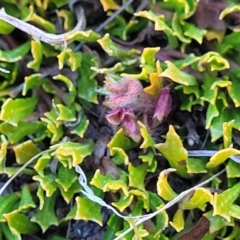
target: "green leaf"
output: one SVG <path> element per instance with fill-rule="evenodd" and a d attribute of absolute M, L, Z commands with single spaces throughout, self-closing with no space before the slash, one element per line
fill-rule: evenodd
<path fill-rule="evenodd" d="M 184 213 L 182 209 L 180 207 L 175 213 L 173 219 L 174 220 L 169 222 L 172 227 L 178 232 L 179 232 L 184 228 L 185 222 L 184 217 Z"/>
<path fill-rule="evenodd" d="M 229 161 L 226 166 L 227 177 L 230 178 L 239 178 L 240 176 L 240 164 L 233 161 Z"/>
<path fill-rule="evenodd" d="M 219 165 L 226 161 L 228 158 L 234 155 L 238 155 L 240 154 L 240 150 L 239 150 L 232 148 L 228 148 L 220 150 L 218 152 L 211 157 L 209 162 L 207 163 L 206 167 L 210 169 L 214 168 Z"/>
<path fill-rule="evenodd" d="M 56 107 L 58 108 L 59 114 L 56 120 L 59 121 L 63 121 L 72 122 L 76 121 L 76 115 L 74 107 L 70 106 L 65 106 L 61 104 L 57 104 Z"/>
<path fill-rule="evenodd" d="M 106 0 L 108 1 L 104 0 L 100 0 L 101 3 L 105 12 L 111 9 L 114 10 L 118 9 L 119 7 L 119 5 L 113 0 Z"/>
<path fill-rule="evenodd" d="M 196 79 L 193 76 L 186 73 L 178 69 L 174 64 L 169 61 L 165 61 L 165 62 L 167 65 L 167 69 L 160 74 L 161 77 L 165 77 L 169 78 L 173 81 L 177 83 L 182 84 L 186 86 L 192 86 L 197 85 Z"/>
<path fill-rule="evenodd" d="M 61 194 L 65 201 L 65 202 L 69 204 L 73 198 L 75 194 L 80 192 L 81 188 L 79 182 L 77 181 L 75 181 L 68 190 L 69 191 L 64 191 L 64 190 L 61 185 L 58 186 L 60 190 Z"/>
<path fill-rule="evenodd" d="M 102 189 L 103 192 L 111 191 L 116 192 L 114 191 L 122 190 L 125 196 L 128 196 L 128 189 L 126 176 L 122 175 L 121 175 L 119 179 L 115 180 L 114 177 L 108 174 L 105 175 L 105 176 L 101 174 L 99 169 L 97 169 L 90 183 L 96 187 L 100 189 Z"/>
<path fill-rule="evenodd" d="M 58 16 L 63 18 L 64 19 L 64 23 L 63 26 L 65 31 L 69 31 L 73 29 L 74 27 L 74 21 L 75 23 L 74 15 L 71 11 L 65 10 L 63 9 L 58 12 Z"/>
<path fill-rule="evenodd" d="M 188 157 L 188 153 L 186 149 L 184 148 L 180 138 L 175 131 L 173 127 L 173 126 L 170 125 L 169 130 L 166 136 L 166 142 L 164 143 L 156 144 L 155 147 L 157 149 L 162 153 L 169 163 L 171 167 L 176 169 L 178 174 L 184 178 L 188 178 L 189 176 L 187 172 L 186 163 Z"/>
<path fill-rule="evenodd" d="M 33 61 L 29 62 L 27 65 L 27 67 L 36 71 L 38 71 L 42 61 L 42 53 L 43 47 L 41 43 L 42 42 L 35 41 L 31 41 L 31 50 L 33 57 Z"/>
<path fill-rule="evenodd" d="M 91 30 L 86 30 L 88 31 L 77 31 L 67 35 L 65 39 L 66 39 L 67 42 L 78 41 L 83 42 L 81 41 L 86 42 L 94 42 L 98 40 L 101 36 L 100 35 L 96 33 Z"/>
<path fill-rule="evenodd" d="M 226 190 L 220 194 L 215 193 L 214 195 L 213 202 L 213 206 L 214 210 L 213 211 L 213 216 L 218 215 L 224 218 L 229 222 L 230 222 L 232 216 L 233 217 L 239 219 L 240 213 L 240 207 L 232 203 L 239 197 L 240 191 L 240 183 L 237 183 L 232 187 Z"/>
<path fill-rule="evenodd" d="M 40 184 L 38 187 L 37 194 L 37 196 L 39 200 L 39 209 L 42 210 L 44 205 L 44 201 L 45 193 L 42 187 L 41 186 Z"/>
<path fill-rule="evenodd" d="M 91 67 L 91 71 L 92 70 L 95 72 L 100 74 L 115 73 L 124 71 L 126 67 L 124 66 L 122 62 L 120 64 L 119 62 L 117 63 L 112 67 L 108 68 L 103 68 Z"/>
<path fill-rule="evenodd" d="M 20 165 L 24 164 L 25 163 L 40 152 L 40 149 L 31 141 L 33 140 L 29 140 L 25 142 L 24 142 L 13 147 L 13 149 L 15 153 L 16 158 L 16 162 Z"/>
<path fill-rule="evenodd" d="M 1 135 L 1 139 L 0 154 L 0 174 L 6 173 L 5 172 L 5 167 L 6 167 L 5 165 L 7 152 L 8 142 L 5 137 L 6 136 Z"/>
<path fill-rule="evenodd" d="M 219 116 L 219 112 L 217 107 L 216 104 L 209 104 L 207 111 L 206 118 L 206 129 L 209 129 L 211 126 L 211 122 L 212 124 L 213 119 Z"/>
<path fill-rule="evenodd" d="M 13 230 L 12 232 L 8 226 L 8 224 L 2 223 L 1 222 L 0 229 L 2 230 L 3 234 L 6 239 L 7 240 L 22 240 L 20 235 L 13 232 Z"/>
<path fill-rule="evenodd" d="M 36 208 L 36 205 L 33 200 L 32 197 L 31 193 L 28 186 L 26 185 L 22 188 L 21 193 L 21 199 L 19 204 L 18 211 L 20 212 L 24 210 L 28 210 L 32 208 Z"/>
<path fill-rule="evenodd" d="M 6 100 L 3 104 L 1 109 L 0 118 L 1 120 L 6 122 L 9 123 L 14 126 L 18 126 L 18 124 L 21 120 L 29 115 L 35 109 L 37 102 L 37 98 L 35 97 L 30 97 L 32 98 L 16 99 L 14 100 L 10 98 Z"/>
<path fill-rule="evenodd" d="M 188 173 L 190 174 L 195 173 L 193 174 L 207 173 L 207 171 L 205 167 L 207 163 L 208 159 L 188 158 L 186 162 L 187 170 Z"/>
<path fill-rule="evenodd" d="M 31 222 L 27 216 L 23 214 L 18 212 L 18 210 L 12 211 L 14 212 L 4 214 L 4 218 L 5 217 L 9 227 L 12 232 L 17 235 L 17 233 L 20 237 L 20 234 L 33 234 L 37 232 L 38 231 L 38 227 L 36 223 Z"/>
<path fill-rule="evenodd" d="M 90 54 L 82 53 L 82 56 L 84 60 L 81 65 L 81 68 L 78 69 L 78 71 L 80 75 L 80 77 L 77 82 L 77 87 L 78 97 L 79 97 L 89 102 L 98 103 L 96 88 L 97 90 L 97 82 L 95 78 L 95 74 L 91 68 L 92 67 L 96 67 L 98 63 L 97 64 L 97 59 L 91 55 Z"/>
<path fill-rule="evenodd" d="M 184 30 L 182 31 L 184 31 L 184 35 L 195 40 L 200 44 L 202 44 L 203 39 L 207 32 L 207 30 L 203 29 L 201 29 L 192 24 L 190 24 L 186 22 L 185 23 L 183 26 Z"/>
<path fill-rule="evenodd" d="M 124 50 L 119 47 L 121 46 L 119 46 L 110 39 L 110 35 L 109 34 L 105 34 L 105 36 L 97 41 L 101 46 L 104 50 L 104 51 L 108 53 L 109 56 L 112 56 L 117 57 L 121 59 L 123 59 L 129 56 L 135 55 L 141 53 L 138 50 L 134 49 L 128 50 Z"/>
<path fill-rule="evenodd" d="M 238 32 L 233 32 L 230 34 L 225 36 L 222 42 L 223 43 L 218 44 L 217 49 L 220 54 L 224 54 L 228 52 L 233 49 L 238 49 L 238 45 L 240 37 L 240 33 Z"/>
<path fill-rule="evenodd" d="M 55 183 L 56 182 L 62 187 L 65 192 L 67 192 L 72 185 L 78 178 L 78 177 L 74 168 L 70 169 L 66 167 L 64 167 L 61 163 L 58 169 L 58 178 L 55 179 Z"/>
<path fill-rule="evenodd" d="M 146 148 L 150 147 L 154 148 L 155 143 L 156 144 L 152 138 L 145 125 L 143 124 L 139 121 L 138 120 L 138 124 L 140 127 L 140 132 L 143 139 L 144 140 L 140 147 L 141 148 Z"/>
<path fill-rule="evenodd" d="M 69 168 L 74 167 L 80 164 L 86 156 L 91 155 L 94 149 L 94 144 L 92 141 L 88 141 L 86 142 L 79 143 L 71 142 L 66 142 L 59 145 L 59 146 L 54 153 L 60 160 L 64 158 L 66 159 L 67 158 L 71 157 L 71 159 L 73 160 L 69 161 Z"/>
<path fill-rule="evenodd" d="M 18 201 L 20 197 L 20 195 L 16 193 L 11 193 L 0 197 L 0 222 L 4 222 L 7 220 L 2 216 L 5 214 L 10 212 L 14 210 Z"/>
<path fill-rule="evenodd" d="M 113 147 L 112 146 L 111 151 L 114 152 L 114 155 L 112 159 L 115 164 L 118 165 L 124 164 L 127 165 L 129 164 L 129 159 L 127 153 L 121 148 L 117 147 Z"/>
<path fill-rule="evenodd" d="M 83 220 L 87 221 L 89 220 L 98 223 L 101 227 L 102 225 L 101 206 L 99 204 L 92 201 L 87 198 L 83 197 L 76 197 L 77 209 L 76 213 L 75 220 Z"/>
<path fill-rule="evenodd" d="M 208 73 L 209 72 L 203 72 L 204 81 L 202 87 L 204 91 L 203 92 L 203 96 L 201 96 L 201 99 L 207 101 L 212 105 L 214 105 L 217 97 L 218 92 L 218 88 L 212 88 L 212 84 L 216 81 L 216 78 Z"/>
<path fill-rule="evenodd" d="M 204 214 L 204 216 L 210 221 L 209 232 L 211 234 L 218 231 L 223 228 L 227 226 L 234 226 L 234 222 L 232 218 L 230 222 L 229 222 L 224 218 L 220 216 L 216 215 L 217 216 L 213 216 L 213 211 L 210 211 Z"/>
<path fill-rule="evenodd" d="M 191 39 L 185 36 L 183 32 L 181 21 L 179 14 L 175 13 L 174 14 L 172 19 L 172 23 L 173 35 L 177 37 L 179 40 L 187 45 L 188 44 L 191 42 Z"/>
<path fill-rule="evenodd" d="M 53 225 L 58 226 L 58 220 L 55 213 L 55 202 L 57 194 L 56 192 L 50 197 L 44 197 L 44 199 L 43 208 L 38 211 L 31 219 L 32 222 L 34 222 L 38 223 L 41 228 L 43 233 L 51 226 Z"/>
<path fill-rule="evenodd" d="M 0 34 L 4 34 L 5 35 L 9 34 L 14 30 L 14 26 L 13 26 L 10 24 L 2 20 L 0 20 L 0 24 L 1 28 L 0 30 Z"/>
<path fill-rule="evenodd" d="M 33 176 L 33 180 L 41 182 L 40 183 L 41 187 L 45 190 L 46 194 L 47 197 L 51 197 L 52 196 L 55 191 L 56 193 L 57 187 L 57 183 L 55 182 L 56 176 L 53 174 L 49 174 L 44 176 L 38 176 L 40 175 Z"/>
<path fill-rule="evenodd" d="M 159 53 L 160 47 L 155 47 L 157 48 L 144 48 L 144 49 L 141 56 L 140 57 L 140 66 L 142 69 L 141 73 L 137 74 L 121 74 L 122 77 L 127 76 L 131 77 L 145 80 L 149 81 L 150 74 L 156 72 L 156 60 L 155 56 L 158 51 Z"/>
<path fill-rule="evenodd" d="M 156 216 L 156 221 L 155 228 L 150 230 L 149 232 L 152 234 L 154 234 L 154 239 L 157 239 L 162 231 L 168 227 L 168 224 L 169 220 L 168 215 L 166 211 L 163 211 L 157 215 Z M 153 212 L 155 211 L 163 205 L 164 205 L 164 203 L 158 195 L 152 192 L 148 191 L 149 196 L 149 200 L 150 208 Z"/>
<path fill-rule="evenodd" d="M 69 92 L 69 94 L 67 98 L 68 102 L 68 104 L 72 104 L 74 102 L 76 95 L 77 94 L 76 89 L 72 81 L 73 80 L 71 80 L 67 77 L 61 74 L 59 74 L 53 77 L 54 81 L 55 80 L 63 81 L 61 82 L 65 83 L 68 88 Z"/>
<path fill-rule="evenodd" d="M 150 172 L 155 172 L 157 167 L 157 160 L 156 160 L 154 155 L 153 152 L 149 151 L 146 155 L 141 155 L 140 154 L 139 159 L 143 160 L 141 161 L 148 164 L 148 166 L 147 171 Z"/>
<path fill-rule="evenodd" d="M 219 17 L 219 20 L 221 20 L 231 13 L 240 12 L 240 7 L 239 5 L 235 5 L 233 2 L 231 5 L 224 9 L 221 13 Z"/>
<path fill-rule="evenodd" d="M 56 57 L 58 57 L 58 61 L 59 69 L 62 69 L 65 63 L 70 67 L 73 72 L 77 70 L 81 65 L 82 59 L 82 55 L 78 52 L 73 52 L 72 49 L 68 48 L 64 50 Z"/>
<path fill-rule="evenodd" d="M 113 149 L 120 148 L 124 150 L 127 150 L 131 149 L 134 145 L 130 138 L 126 137 L 123 132 L 123 128 L 119 129 L 117 133 L 115 133 L 113 137 L 109 143 L 107 145 L 110 151 L 110 155 L 113 156 L 116 154 L 116 151 Z"/>
<path fill-rule="evenodd" d="M 42 76 L 42 74 L 38 73 L 34 74 L 33 74 L 29 76 L 26 76 L 24 79 L 24 84 L 22 93 L 24 97 L 25 95 L 26 97 L 27 92 L 29 91 L 27 90 L 33 89 L 42 85 L 45 81 L 45 80 Z"/>
<path fill-rule="evenodd" d="M 82 113 L 81 117 L 80 122 L 71 132 L 71 134 L 75 134 L 81 137 L 82 139 L 87 129 L 89 124 L 89 121 L 84 113 L 83 115 Z"/>
<path fill-rule="evenodd" d="M 240 95 L 238 91 L 239 83 L 240 85 L 239 76 L 239 72 L 230 71 L 229 76 L 230 74 L 231 83 L 232 84 L 227 87 L 227 88 L 229 96 L 230 96 L 233 101 L 236 108 L 239 107 L 240 107 Z"/>
<path fill-rule="evenodd" d="M 17 47 L 12 50 L 6 51 L 0 50 L 0 61 L 11 63 L 12 63 L 16 62 L 20 60 L 29 52 L 30 48 L 30 42 L 27 42 L 21 45 L 22 46 Z"/>
<path fill-rule="evenodd" d="M 57 113 L 55 109 L 53 109 L 49 112 L 47 112 L 43 114 L 47 117 L 45 118 L 41 118 L 42 121 L 46 123 L 47 123 L 47 128 L 51 134 L 51 143 L 53 143 L 57 141 L 61 138 L 63 134 L 63 130 L 62 126 L 63 122 L 61 121 L 57 121 L 57 117 L 58 117 Z"/>
<path fill-rule="evenodd" d="M 174 191 L 169 184 L 167 180 L 168 176 L 171 171 L 175 171 L 173 169 L 169 169 L 161 172 L 158 178 L 157 185 L 157 189 L 158 195 L 162 197 L 164 200 L 169 201 L 170 201 L 178 195 L 174 192 Z"/>
<path fill-rule="evenodd" d="M 40 122 L 33 123 L 29 122 L 19 122 L 17 127 L 15 127 L 10 124 L 6 122 L 4 122 L 0 124 L 0 132 L 6 135 L 10 143 L 15 143 L 22 139 L 24 137 L 28 135 L 29 135 L 41 132 L 42 131 L 45 129 L 44 125 Z"/>
<path fill-rule="evenodd" d="M 235 120 L 233 120 L 229 122 L 224 122 L 223 125 L 223 134 L 224 148 L 227 148 L 231 146 L 232 144 L 232 130 L 234 123 Z"/>
<path fill-rule="evenodd" d="M 107 223 L 107 227 L 108 226 L 105 233 L 103 237 L 104 240 L 110 240 L 114 239 L 114 236 L 115 238 L 117 232 L 121 229 L 122 221 L 122 219 L 117 216 L 113 214 L 112 214 L 109 219 Z"/>
<path fill-rule="evenodd" d="M 222 57 L 219 53 L 215 52 L 212 52 L 210 51 L 208 52 L 202 56 L 201 57 L 198 62 L 197 67 L 200 72 L 204 71 L 209 65 L 210 70 L 213 71 L 220 71 L 226 69 L 227 69 L 230 67 L 228 61 Z"/>
<path fill-rule="evenodd" d="M 65 5 L 69 3 L 69 1 L 67 0 L 52 0 L 52 2 L 57 6 L 55 7 L 60 8 Z"/>
<path fill-rule="evenodd" d="M 147 167 L 149 166 L 145 163 L 142 164 L 136 167 L 135 167 L 130 163 L 128 164 L 129 180 L 129 187 L 131 187 L 145 191 L 145 185 L 144 183 L 147 172 Z"/>
<path fill-rule="evenodd" d="M 208 203 L 208 202 L 212 204 L 213 202 L 213 197 L 211 193 L 208 189 L 202 188 L 197 188 L 194 192 L 190 199 L 183 200 L 183 201 L 179 203 L 179 208 L 188 210 L 192 210 L 198 208 L 204 211 L 206 207 L 206 203 Z"/>
<path fill-rule="evenodd" d="M 144 190 L 144 191 L 136 189 L 133 189 L 129 191 L 130 196 L 131 194 L 135 196 L 134 197 L 138 199 L 139 203 L 140 201 L 142 205 L 143 203 L 143 208 L 147 210 L 145 211 L 149 211 L 149 199 L 148 192 Z"/>
<path fill-rule="evenodd" d="M 34 168 L 38 173 L 40 176 L 44 176 L 44 171 L 45 167 L 49 164 L 51 160 L 51 156 L 47 154 L 45 154 L 41 156 L 37 161 L 34 167 Z"/>
<path fill-rule="evenodd" d="M 125 196 L 123 193 L 120 197 L 120 198 L 117 202 L 113 202 L 112 205 L 113 206 L 119 209 L 119 211 L 123 212 L 124 210 L 130 206 L 134 198 L 134 195 Z"/>
<path fill-rule="evenodd" d="M 165 21 L 165 17 L 164 15 L 160 15 L 151 11 L 140 11 L 136 13 L 133 15 L 143 17 L 148 19 L 154 22 L 155 23 L 154 28 L 157 31 L 162 31 L 166 34 L 168 38 L 169 44 L 173 49 L 177 47 L 178 43 L 177 42 L 176 36 L 174 36 L 173 31 L 166 23 Z"/>

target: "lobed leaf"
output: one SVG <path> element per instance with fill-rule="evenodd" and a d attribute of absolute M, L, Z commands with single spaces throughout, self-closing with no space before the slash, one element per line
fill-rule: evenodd
<path fill-rule="evenodd" d="M 53 225 L 58 226 L 58 221 L 57 217 L 55 213 L 55 206 L 57 194 L 56 195 L 56 191 L 51 197 L 46 197 L 44 196 L 43 204 L 42 208 L 38 210 L 36 214 L 31 218 L 31 221 L 37 223 L 41 228 L 43 233 L 51 226 Z"/>
<path fill-rule="evenodd" d="M 174 126 L 170 126 L 168 132 L 166 136 L 166 142 L 164 143 L 160 143 L 155 145 L 155 148 L 158 150 L 162 153 L 169 163 L 171 167 L 176 169 L 178 174 L 184 178 L 188 178 L 189 176 L 187 172 L 186 163 L 188 156 L 187 150 L 184 148 L 180 138 L 175 131 L 173 127 Z"/>
<path fill-rule="evenodd" d="M 77 208 L 76 213 L 75 219 L 78 220 L 78 219 L 87 221 L 89 220 L 98 223 L 101 227 L 102 225 L 101 206 L 99 204 L 92 201 L 87 198 L 83 197 L 76 197 Z"/>
<path fill-rule="evenodd" d="M 16 127 L 21 120 L 26 117 L 35 109 L 37 102 L 37 98 L 35 97 L 30 97 L 32 98 L 16 99 L 14 100 L 10 98 L 6 100 L 2 106 L 1 110 L 0 117 L 1 120 L 11 124 L 12 125 Z"/>

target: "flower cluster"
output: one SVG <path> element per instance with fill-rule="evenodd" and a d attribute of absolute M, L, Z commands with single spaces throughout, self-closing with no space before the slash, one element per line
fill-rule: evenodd
<path fill-rule="evenodd" d="M 153 122 L 160 124 L 165 117 L 167 117 L 171 110 L 172 101 L 169 87 L 165 87 L 160 91 L 159 96 L 155 97 L 145 92 L 142 85 L 138 80 L 131 78 L 124 78 L 117 82 L 111 82 L 106 84 L 106 88 L 108 92 L 105 103 L 105 105 L 112 109 L 106 116 L 106 119 L 113 125 L 123 127 L 124 130 L 133 140 L 138 141 L 140 140 L 139 128 L 137 124 L 137 120 L 143 121 L 143 123 L 149 127 L 153 125 Z"/>

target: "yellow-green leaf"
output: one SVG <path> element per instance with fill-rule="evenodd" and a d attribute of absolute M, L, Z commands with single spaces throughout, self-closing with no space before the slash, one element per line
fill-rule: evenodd
<path fill-rule="evenodd" d="M 150 134 L 148 131 L 148 130 L 144 124 L 139 121 L 138 122 L 139 127 L 140 125 L 140 130 L 141 136 L 142 136 L 144 141 L 143 142 L 140 147 L 141 148 L 146 148 L 150 147 L 154 148 L 155 143 Z"/>
<path fill-rule="evenodd" d="M 169 169 L 161 172 L 158 178 L 157 185 L 157 189 L 158 195 L 162 197 L 164 200 L 169 201 L 170 201 L 178 195 L 174 192 L 174 191 L 169 184 L 167 180 L 168 176 L 169 173 L 176 170 L 172 169 Z"/>
<path fill-rule="evenodd" d="M 101 46 L 104 50 L 105 51 L 107 52 L 109 56 L 112 56 L 117 57 L 122 59 L 123 58 L 127 58 L 125 57 L 131 56 L 135 54 L 139 54 L 139 51 L 135 49 L 127 50 L 120 49 L 120 47 L 110 39 L 110 35 L 109 34 L 105 34 L 105 36 L 97 41 Z"/>
<path fill-rule="evenodd" d="M 230 157 L 234 155 L 238 155 L 240 154 L 240 150 L 239 150 L 232 148 L 228 148 L 220 150 L 218 152 L 211 157 L 209 162 L 207 164 L 207 168 L 212 169 L 210 168 L 215 168 L 217 166 L 221 164 L 225 161 Z"/>
<path fill-rule="evenodd" d="M 38 71 L 42 61 L 43 46 L 42 46 L 41 42 L 35 41 L 31 41 L 31 50 L 33 57 L 33 61 L 29 62 L 27 65 L 27 67 L 36 71 Z"/>
<path fill-rule="evenodd" d="M 169 222 L 172 227 L 178 232 L 180 232 L 184 227 L 185 219 L 184 221 L 184 217 L 183 213 L 184 214 L 183 210 L 179 208 L 179 210 L 178 208 L 175 214 L 174 213 L 173 221 L 171 221 Z"/>
<path fill-rule="evenodd" d="M 13 147 L 13 149 L 15 153 L 17 163 L 21 165 L 25 163 L 34 156 L 40 152 L 40 149 L 34 144 L 32 140 L 27 140 L 29 141 L 24 142 Z"/>
<path fill-rule="evenodd" d="M 128 196 L 128 189 L 126 176 L 122 175 L 121 176 L 120 178 L 115 180 L 114 177 L 108 174 L 104 176 L 104 175 L 101 174 L 99 168 L 95 173 L 90 183 L 96 187 L 103 190 L 104 192 L 111 191 L 116 192 L 114 191 L 122 190 L 125 196 Z"/>
<path fill-rule="evenodd" d="M 111 10 L 115 10 L 119 8 L 119 5 L 113 0 L 100 0 L 101 3 L 105 12 L 111 9 Z"/>
<path fill-rule="evenodd" d="M 40 175 L 33 176 L 33 180 L 41 182 L 40 183 L 41 187 L 45 190 L 46 194 L 47 197 L 51 197 L 53 194 L 57 189 L 57 183 L 55 182 L 55 178 L 56 178 L 54 174 L 50 174 L 43 176 L 38 176 Z"/>
<path fill-rule="evenodd" d="M 20 212 L 24 210 L 28 210 L 32 208 L 35 208 L 36 206 L 35 202 L 34 202 L 30 191 L 28 186 L 26 185 L 22 188 L 21 195 L 21 199 L 19 204 L 18 211 Z"/>
<path fill-rule="evenodd" d="M 167 69 L 163 71 L 160 75 L 162 77 L 166 77 L 177 83 L 182 84 L 186 86 L 192 86 L 197 85 L 196 79 L 193 76 L 186 73 L 178 69 L 174 64 L 169 61 L 164 62 L 167 64 Z"/>
<path fill-rule="evenodd" d="M 43 233 L 51 226 L 53 225 L 58 226 L 58 221 L 57 217 L 55 213 L 55 204 L 57 195 L 56 193 L 49 197 L 44 197 L 43 205 L 42 209 L 37 211 L 37 212 L 31 219 L 32 222 L 34 222 L 38 223 L 41 228 Z"/>
<path fill-rule="evenodd" d="M 84 159 L 84 158 L 92 153 L 94 149 L 94 143 L 91 141 L 89 141 L 84 143 L 66 142 L 59 145 L 59 146 L 54 153 L 57 157 L 60 156 L 61 160 L 64 156 L 64 158 L 68 158 L 71 157 L 71 162 L 69 162 L 69 168 L 74 167 L 80 164 Z"/>
<path fill-rule="evenodd" d="M 202 188 L 197 188 L 194 192 L 193 196 L 189 199 L 186 199 L 179 203 L 179 206 L 181 209 L 192 210 L 196 208 L 198 208 L 202 210 L 203 211 L 205 210 L 206 204 L 208 202 L 212 204 L 213 200 L 213 197 L 211 193 L 208 189 Z"/>
<path fill-rule="evenodd" d="M 178 174 L 184 178 L 188 178 L 189 176 L 187 172 L 186 163 L 188 157 L 188 153 L 186 149 L 184 148 L 180 138 L 175 131 L 173 127 L 173 126 L 170 125 L 169 130 L 166 136 L 166 142 L 164 143 L 156 144 L 155 147 L 157 149 L 162 153 L 169 163 L 171 167 L 176 169 Z"/>
<path fill-rule="evenodd" d="M 13 233 L 17 235 L 18 233 L 20 237 L 21 234 L 33 234 L 37 232 L 39 228 L 37 224 L 30 221 L 28 217 L 27 216 L 23 214 L 18 212 L 18 210 L 12 211 L 14 212 L 4 214 L 5 219 L 6 218 L 8 225 Z"/>
<path fill-rule="evenodd" d="M 20 121 L 24 118 L 28 116 L 35 108 L 37 103 L 37 98 L 35 97 L 30 97 L 32 98 L 27 98 L 21 99 L 19 98 L 14 100 L 10 98 L 6 100 L 2 106 L 0 115 L 0 119 L 13 125 L 13 126 L 17 126 Z"/>
<path fill-rule="evenodd" d="M 101 227 L 102 225 L 101 206 L 97 203 L 92 201 L 87 198 L 83 197 L 76 197 L 77 209 L 76 213 L 75 220 L 78 220 L 93 221 L 97 223 L 98 223 Z"/>

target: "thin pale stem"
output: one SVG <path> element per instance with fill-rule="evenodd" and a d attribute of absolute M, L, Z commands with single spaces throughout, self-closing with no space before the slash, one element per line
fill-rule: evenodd
<path fill-rule="evenodd" d="M 40 29 L 30 24 L 12 16 L 6 13 L 4 8 L 3 7 L 0 11 L 0 19 L 10 24 L 26 33 L 30 35 L 34 38 L 38 40 L 49 44 L 54 46 L 57 45 L 65 45 L 69 41 L 68 36 L 78 31 L 80 31 L 84 29 L 86 25 L 86 20 L 84 12 L 84 10 L 81 6 L 77 6 L 76 13 L 76 15 L 78 19 L 77 25 L 70 31 L 65 33 L 56 35 L 56 34 L 47 33 Z"/>

